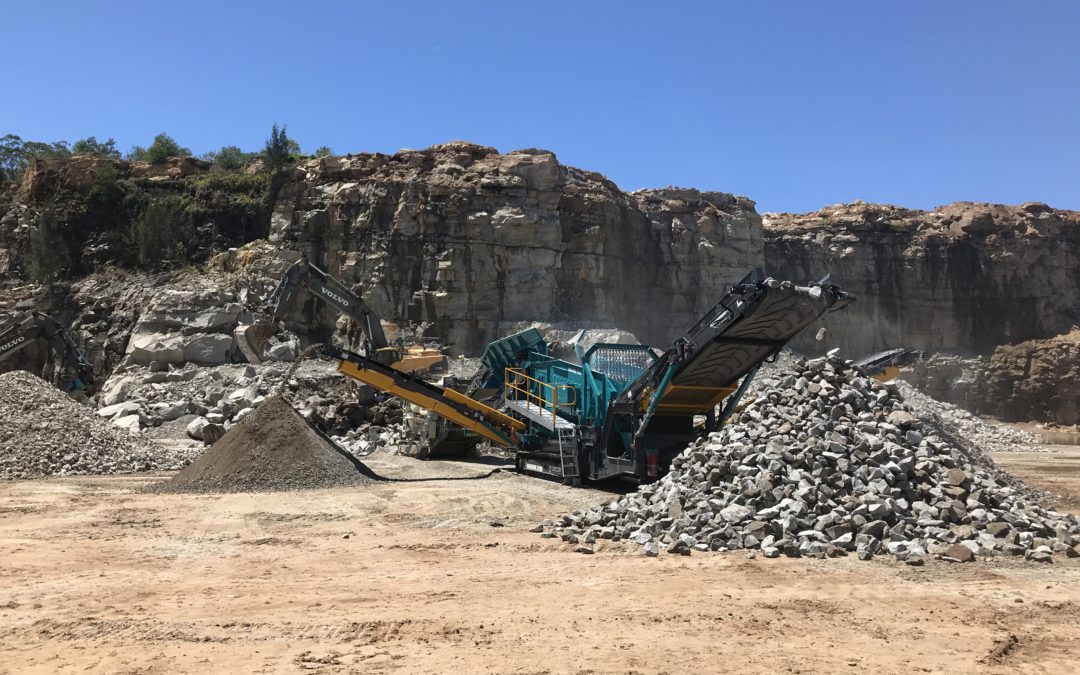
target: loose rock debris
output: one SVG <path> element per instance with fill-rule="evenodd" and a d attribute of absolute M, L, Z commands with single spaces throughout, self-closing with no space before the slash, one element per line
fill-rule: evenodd
<path fill-rule="evenodd" d="M 14 371 L 0 374 L 0 479 L 36 478 L 55 475 L 112 474 L 181 468 L 191 460 L 192 452 L 186 449 L 161 447 L 110 423 L 47 382 L 25 371 Z"/>
<path fill-rule="evenodd" d="M 668 475 L 608 504 L 545 522 L 542 536 L 559 537 L 572 544 L 589 537 L 633 540 L 651 557 L 659 552 L 689 554 L 693 551 L 759 550 L 764 557 L 791 556 L 827 557 L 857 553 L 862 560 L 886 553 L 915 566 L 931 555 L 966 561 L 983 555 L 1009 554 L 1049 563 L 1055 553 L 1080 553 L 1080 523 L 1074 516 L 1060 514 L 1039 505 L 1041 495 L 996 468 L 990 459 L 950 444 L 937 429 L 915 416 L 894 385 L 882 385 L 835 356 L 796 361 L 791 371 L 768 376 L 757 399 L 721 430 L 692 444 L 674 460 Z"/>

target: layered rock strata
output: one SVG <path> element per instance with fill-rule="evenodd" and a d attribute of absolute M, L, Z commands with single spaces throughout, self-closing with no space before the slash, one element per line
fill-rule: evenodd
<path fill-rule="evenodd" d="M 726 194 L 688 189 L 649 190 L 626 194 L 603 176 L 560 164 L 548 150 L 525 150 L 501 154 L 490 148 L 456 141 L 421 151 L 325 158 L 297 170 L 294 180 L 279 192 L 271 223 L 270 241 L 303 254 L 361 292 L 379 314 L 425 324 L 464 352 L 475 352 L 500 333 L 500 326 L 521 322 L 571 322 L 584 326 L 619 326 L 650 342 L 663 343 L 693 322 L 724 293 L 726 287 L 763 261 L 761 223 L 751 200 Z"/>
<path fill-rule="evenodd" d="M 830 319 L 828 347 L 840 346 L 846 354 L 855 355 L 898 346 L 966 354 L 989 354 L 998 346 L 1067 333 L 1080 317 L 1080 212 L 1053 209 L 1037 202 L 1011 206 L 958 202 L 926 212 L 887 205 L 860 204 L 836 205 L 810 214 L 764 214 L 766 264 L 772 275 L 800 279 L 829 271 L 861 300 Z M 805 335 L 794 346 L 811 354 L 823 347 Z"/>

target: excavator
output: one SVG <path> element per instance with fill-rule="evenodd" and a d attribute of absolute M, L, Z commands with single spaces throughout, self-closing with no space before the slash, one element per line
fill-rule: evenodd
<path fill-rule="evenodd" d="M 84 389 L 89 381 L 93 371 L 92 365 L 70 336 L 56 320 L 45 314 L 38 312 L 22 312 L 0 324 L 0 363 L 6 362 L 28 346 L 39 341 L 47 343 L 55 353 L 66 391 L 70 392 Z"/>
<path fill-rule="evenodd" d="M 556 478 L 572 484 L 616 478 L 650 483 L 666 473 L 673 458 L 697 437 L 714 430 L 734 411 L 760 365 L 774 358 L 789 340 L 828 312 L 843 308 L 852 298 L 827 278 L 804 286 L 768 277 L 756 268 L 727 292 L 701 319 L 662 350 L 643 345 L 595 343 L 574 363 L 552 357 L 540 332 L 532 328 L 491 342 L 481 356 L 481 367 L 466 387 L 436 386 L 408 370 L 408 354 L 389 352 L 376 316 L 367 307 L 353 303 L 353 296 L 323 272 L 301 281 L 368 327 L 369 348 L 363 354 L 327 345 L 324 351 L 338 360 L 340 373 L 432 413 L 444 422 L 430 430 L 430 440 L 437 443 L 448 429 L 470 434 L 513 452 L 519 472 Z M 284 279 L 278 288 L 285 294 L 295 284 Z M 245 326 L 237 336 L 242 340 L 255 330 Z M 271 297 L 271 308 L 282 299 Z"/>
<path fill-rule="evenodd" d="M 249 362 L 261 364 L 271 336 L 275 333 L 275 325 L 283 319 L 294 298 L 306 291 L 314 297 L 352 319 L 359 324 L 366 340 L 365 350 L 374 359 L 401 372 L 416 372 L 446 366 L 446 356 L 441 350 L 424 345 L 392 344 L 388 341 L 379 318 L 364 301 L 339 281 L 305 259 L 301 259 L 290 265 L 264 304 L 261 314 L 253 324 L 240 325 L 234 332 L 237 344 Z"/>

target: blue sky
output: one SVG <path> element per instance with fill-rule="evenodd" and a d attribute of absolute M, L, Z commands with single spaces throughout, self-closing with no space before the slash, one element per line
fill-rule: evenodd
<path fill-rule="evenodd" d="M 340 153 L 418 148 L 459 138 L 509 150 L 530 146 L 554 150 L 562 162 L 602 172 L 627 190 L 673 184 L 734 192 L 757 200 L 759 211 L 805 211 L 856 198 L 923 208 L 958 200 L 1016 203 L 1033 199 L 1080 210 L 1080 1 L 991 0 L 660 2 L 419 2 L 66 2 L 1 0 L 4 105 L 0 105 L 0 132 L 43 141 L 113 136 L 125 150 L 163 130 L 198 153 L 234 144 L 250 150 L 261 147 L 273 122 L 283 123 L 308 152 L 324 143 Z"/>

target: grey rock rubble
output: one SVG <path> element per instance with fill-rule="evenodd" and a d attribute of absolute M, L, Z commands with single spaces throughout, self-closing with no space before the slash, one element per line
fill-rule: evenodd
<path fill-rule="evenodd" d="M 957 406 L 935 399 L 923 393 L 907 382 L 897 381 L 897 387 L 906 404 L 910 406 L 913 413 L 925 422 L 934 426 L 949 437 L 955 444 L 963 446 L 971 455 L 978 456 L 986 452 L 1046 451 L 1037 435 L 1000 422 L 982 418 Z"/>
<path fill-rule="evenodd" d="M 192 415 L 201 417 L 212 423 L 227 425 L 238 420 L 244 410 L 252 408 L 262 401 L 273 385 L 279 381 L 285 368 L 284 364 L 257 365 L 241 364 L 198 367 L 191 364 L 178 368 L 163 364 L 146 367 L 127 367 L 114 373 L 105 384 L 99 397 L 97 415 L 118 425 L 122 421 L 136 431 L 153 427 Z"/>
<path fill-rule="evenodd" d="M 949 443 L 938 429 L 920 419 L 894 385 L 882 385 L 835 356 L 795 361 L 790 371 L 767 374 L 757 399 L 723 429 L 693 443 L 674 460 L 668 476 L 604 505 L 545 522 L 543 537 L 559 537 L 571 543 L 592 536 L 613 540 L 628 539 L 642 546 L 644 554 L 651 557 L 661 550 L 688 555 L 693 551 L 760 550 L 763 557 L 840 556 L 855 552 L 861 560 L 887 554 L 916 567 L 932 556 L 961 562 L 988 555 L 1023 555 L 1034 561 L 1050 561 L 1055 554 L 1080 554 L 1080 521 L 1041 507 L 1037 493 L 996 468 L 989 459 Z"/>
<path fill-rule="evenodd" d="M 126 473 L 180 468 L 192 460 L 190 449 L 159 446 L 110 423 L 90 408 L 76 402 L 44 380 L 24 371 L 13 371 L 0 375 L 0 479 L 34 478 L 57 475 Z"/>

